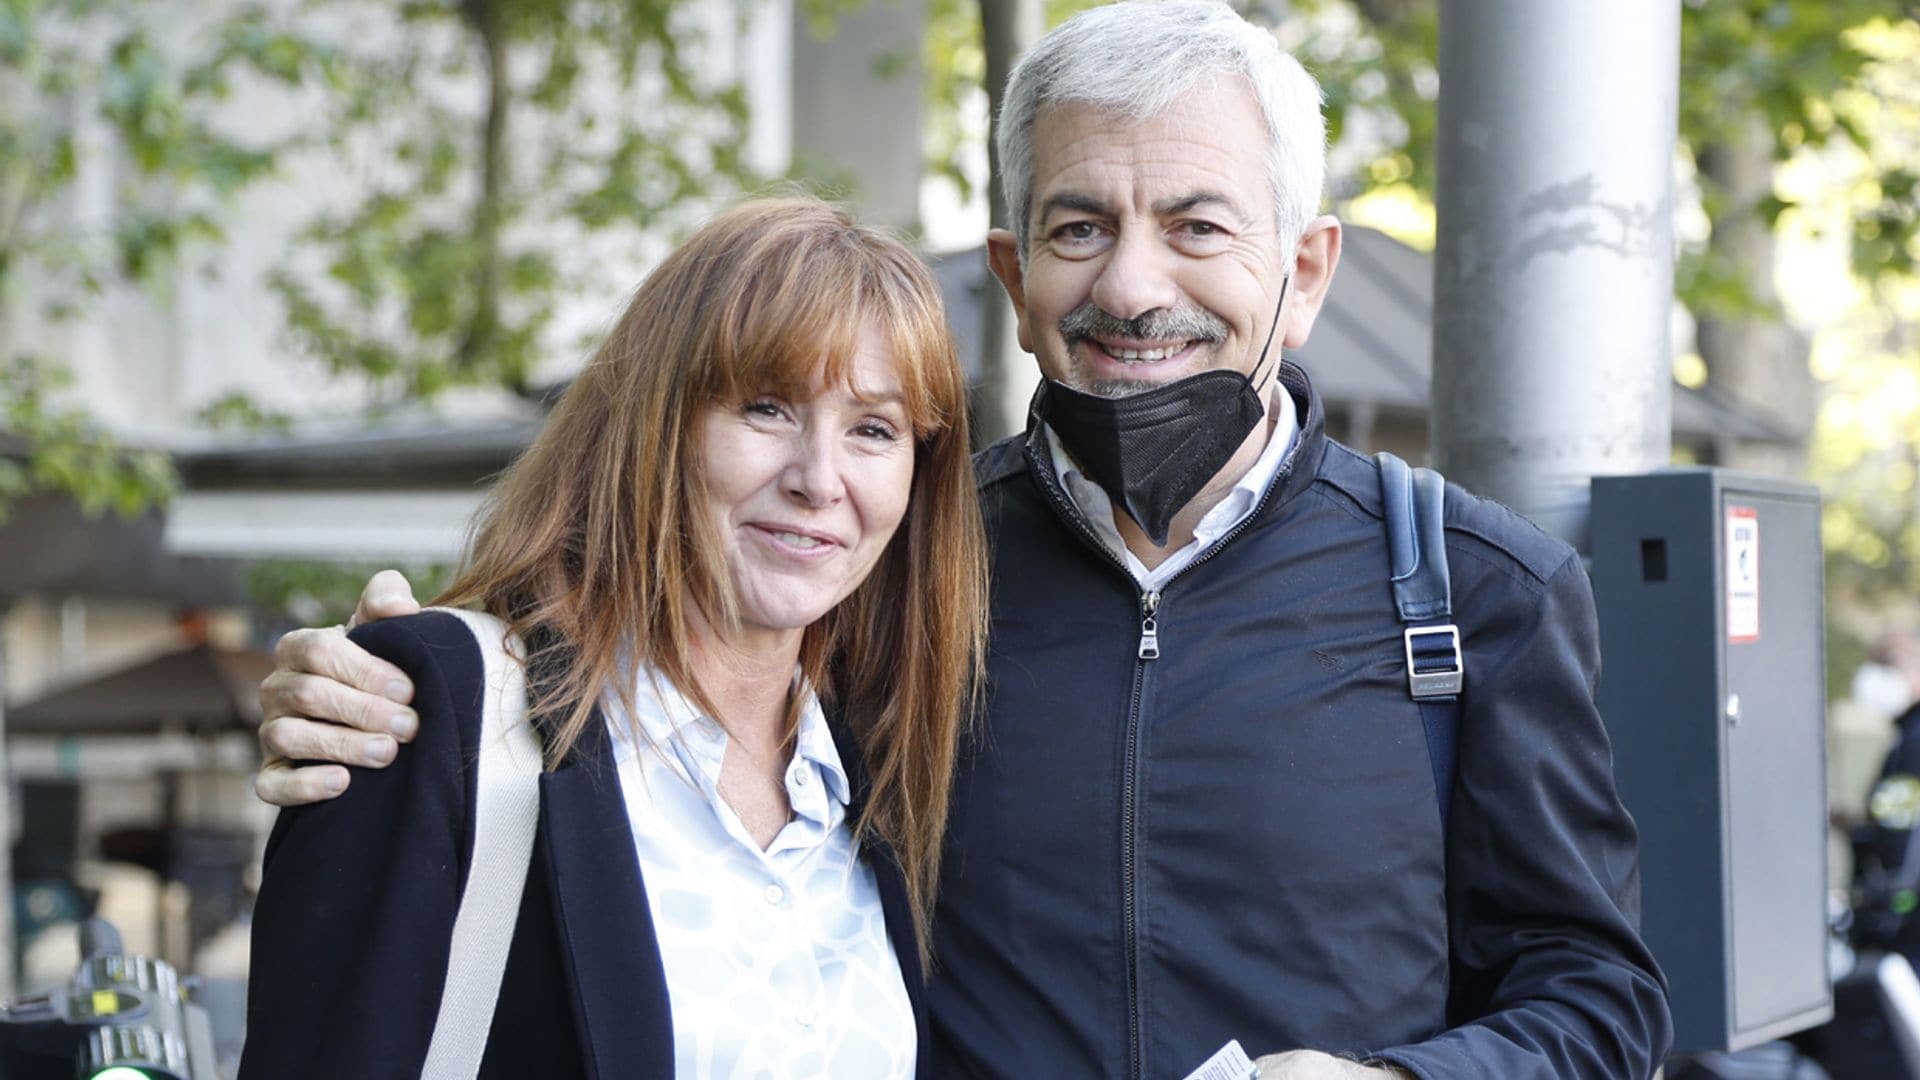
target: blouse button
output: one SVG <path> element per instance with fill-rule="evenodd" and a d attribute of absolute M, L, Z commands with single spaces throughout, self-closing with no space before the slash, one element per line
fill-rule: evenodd
<path fill-rule="evenodd" d="M 763 896 L 768 905 L 779 905 L 784 899 L 784 891 L 778 884 L 770 884 L 763 890 Z"/>
<path fill-rule="evenodd" d="M 792 771 L 791 778 L 794 785 L 800 787 L 805 787 L 808 783 L 808 769 L 803 765 L 796 765 Z"/>
<path fill-rule="evenodd" d="M 803 1027 L 812 1027 L 815 1021 L 815 1011 L 810 1006 L 803 1006 L 796 1012 L 795 1017 L 796 1022 Z"/>

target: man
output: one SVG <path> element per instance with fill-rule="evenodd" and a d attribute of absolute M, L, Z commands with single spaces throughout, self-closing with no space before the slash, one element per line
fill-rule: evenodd
<path fill-rule="evenodd" d="M 1670 1039 L 1662 979 L 1636 934 L 1635 833 L 1613 790 L 1608 745 L 1592 701 L 1598 638 L 1585 574 L 1575 553 L 1498 506 L 1450 491 L 1445 524 L 1467 679 L 1458 717 L 1457 766 L 1438 781 L 1407 681 L 1375 464 L 1326 438 L 1322 408 L 1302 371 L 1279 363 L 1279 348 L 1304 344 L 1339 259 L 1340 225 L 1319 216 L 1325 136 L 1317 85 L 1271 39 L 1218 3 L 1179 0 L 1098 8 L 1049 33 L 1011 76 L 999 136 L 1013 230 L 989 237 L 989 259 L 1018 311 L 1020 338 L 1046 375 L 1028 432 L 983 451 L 976 463 L 995 564 L 987 704 L 956 778 L 930 988 L 938 1075 L 1182 1077 L 1231 1039 L 1262 1053 L 1260 1077 L 1625 1077 L 1651 1074 Z M 346 733 L 297 719 L 322 715 L 383 731 L 385 671 L 331 632 L 303 631 L 282 641 L 283 670 L 266 683 L 264 797 L 299 802 L 345 770 L 288 768 L 292 757 L 383 764 L 395 748 L 384 734 L 353 748 Z M 412 609 L 402 582 L 383 577 L 369 585 L 371 615 Z M 297 674 L 345 675 L 360 691 Z"/>

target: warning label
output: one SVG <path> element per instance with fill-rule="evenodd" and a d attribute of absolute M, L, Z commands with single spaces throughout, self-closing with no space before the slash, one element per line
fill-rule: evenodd
<path fill-rule="evenodd" d="M 1726 511 L 1726 533 L 1724 577 L 1726 584 L 1725 623 L 1729 642 L 1753 642 L 1760 638 L 1759 548 L 1757 511 L 1753 508 L 1729 504 Z"/>

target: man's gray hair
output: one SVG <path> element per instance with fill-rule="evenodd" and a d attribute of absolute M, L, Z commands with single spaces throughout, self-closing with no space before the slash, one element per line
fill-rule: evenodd
<path fill-rule="evenodd" d="M 1254 26 L 1218 0 L 1127 0 L 1079 14 L 1042 37 L 1011 73 L 1003 101 L 997 138 L 1008 217 L 1024 265 L 1028 248 L 1033 177 L 1033 129 L 1037 115 L 1045 108 L 1071 103 L 1085 104 L 1132 121 L 1156 116 L 1205 80 L 1233 74 L 1245 79 L 1265 118 L 1269 139 L 1269 173 L 1275 207 L 1277 237 L 1288 256 L 1319 209 L 1325 172 L 1325 124 L 1320 87 L 1292 56 L 1283 51 L 1269 31 Z"/>

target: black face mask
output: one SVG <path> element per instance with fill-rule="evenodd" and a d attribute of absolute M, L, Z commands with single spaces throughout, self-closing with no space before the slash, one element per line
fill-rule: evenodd
<path fill-rule="evenodd" d="M 1257 378 L 1270 348 L 1290 278 L 1284 282 L 1269 335 L 1251 376 L 1224 369 L 1205 371 L 1123 398 L 1083 393 L 1051 379 L 1044 380 L 1036 406 L 1039 416 L 1058 436 L 1084 472 L 1143 529 L 1156 546 L 1166 546 L 1173 519 L 1229 461 L 1266 414 Z"/>

